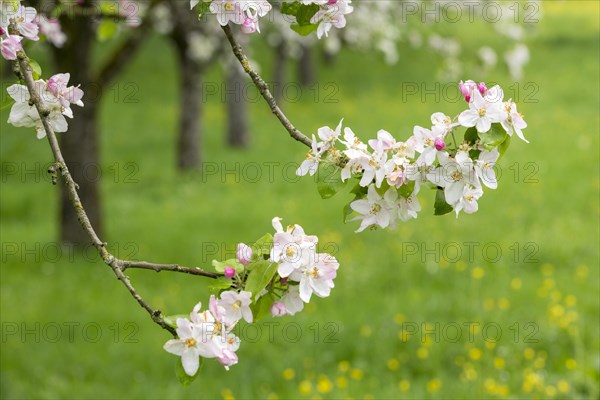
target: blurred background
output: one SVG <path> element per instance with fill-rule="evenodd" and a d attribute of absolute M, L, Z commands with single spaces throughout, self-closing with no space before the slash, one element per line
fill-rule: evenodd
<path fill-rule="evenodd" d="M 238 326 L 240 363 L 227 372 L 214 360 L 206 361 L 197 382 L 182 388 L 174 374 L 177 358 L 161 349 L 168 336 L 148 318 L 89 246 L 46 172 L 52 156 L 46 141 L 36 141 L 34 131 L 7 126 L 6 87 L 15 82 L 7 65 L 3 63 L 1 127 L 1 316 L 0 395 L 10 398 L 598 398 L 600 377 L 599 314 L 599 6 L 596 1 L 484 2 L 470 14 L 445 2 L 356 2 L 357 11 L 348 17 L 348 27 L 321 41 L 281 33 L 281 16 L 261 24 L 262 34 L 239 38 L 296 126 L 309 136 L 323 125 L 336 126 L 341 117 L 364 141 L 385 128 L 398 139 L 410 137 L 414 125 L 429 126 L 433 111 L 454 115 L 466 108 L 455 86 L 460 78 L 497 83 L 515 100 L 529 125 L 524 133 L 531 143 L 514 140 L 500 164 L 499 190 L 486 192 L 475 215 L 433 217 L 433 194 L 421 193 L 422 214 L 395 230 L 354 233 L 358 223 L 342 224 L 342 209 L 352 198 L 347 189 L 328 200 L 320 200 L 314 179 L 294 177 L 307 149 L 291 140 L 234 62 L 213 17 L 199 24 L 184 2 L 120 3 L 116 18 L 87 17 L 78 7 L 60 17 L 66 40 L 48 28 L 48 40 L 27 50 L 44 67 L 44 76 L 70 70 L 72 84 L 82 84 L 85 104 L 60 139 L 87 208 L 113 253 L 122 258 L 209 267 L 211 260 L 232 257 L 237 242 L 250 242 L 272 230 L 270 220 L 276 215 L 320 237 L 321 250 L 335 254 L 341 266 L 331 298 L 313 300 L 299 315 Z M 167 315 L 188 313 L 195 303 L 208 300 L 207 280 L 197 277 L 129 270 L 128 274 L 143 298 Z"/>

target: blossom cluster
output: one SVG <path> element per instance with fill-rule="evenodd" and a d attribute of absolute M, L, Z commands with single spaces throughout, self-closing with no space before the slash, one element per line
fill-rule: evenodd
<path fill-rule="evenodd" d="M 40 27 L 44 27 L 49 31 L 54 30 L 54 37 L 59 38 L 56 34 L 60 29 L 56 30 L 51 21 L 45 18 L 38 18 L 36 10 L 32 7 L 23 7 L 17 0 L 6 4 L 0 3 L 1 10 L 0 19 L 1 53 L 6 60 L 16 60 L 18 51 L 23 50 L 22 41 L 26 39 L 35 41 L 39 40 Z M 34 82 L 36 92 L 40 99 L 44 110 L 48 112 L 47 121 L 55 132 L 67 132 L 68 126 L 65 116 L 73 119 L 72 103 L 83 108 L 83 92 L 79 87 L 69 86 L 70 73 L 53 75 L 48 81 L 39 79 Z M 9 115 L 8 122 L 16 127 L 34 127 L 40 140 L 46 135 L 40 116 L 36 107 L 31 101 L 31 94 L 25 85 L 15 84 L 7 87 L 7 92 L 14 102 Z M 9 26 L 12 22 L 18 34 L 9 34 Z"/>
<path fill-rule="evenodd" d="M 227 369 L 239 361 L 236 353 L 240 345 L 240 339 L 232 331 L 241 319 L 251 323 L 269 314 L 276 317 L 295 314 L 304 308 L 304 304 L 309 302 L 313 294 L 319 297 L 329 297 L 340 264 L 332 255 L 317 252 L 318 237 L 311 235 L 307 235 L 302 227 L 298 225 L 289 226 L 284 230 L 279 217 L 272 219 L 275 235 L 267 234 L 250 246 L 243 243 L 238 244 L 235 258 L 224 261 L 213 261 L 214 269 L 223 275 L 211 289 L 219 293 L 218 298 L 214 295 L 210 297 L 208 310 L 201 311 L 201 303 L 197 304 L 189 316 L 169 317 L 164 319 L 175 328 L 178 338 L 170 340 L 164 345 L 164 349 L 170 353 L 180 356 L 183 368 L 186 374 L 193 377 L 197 374 L 201 358 L 214 358 Z"/>
<path fill-rule="evenodd" d="M 38 42 L 40 33 L 44 35 L 49 42 L 58 47 L 62 46 L 66 40 L 66 35 L 62 32 L 59 21 L 42 15 L 38 15 L 36 9 L 32 7 L 26 7 L 20 4 L 20 0 L 14 0 L 12 1 L 0 1 L 0 31 L 1 55 L 7 60 L 16 60 L 17 51 L 22 50 L 22 41 L 26 39 Z M 18 33 L 14 34 L 9 34 L 9 24 L 13 19 Z"/>
<path fill-rule="evenodd" d="M 346 15 L 352 12 L 351 0 L 299 0 L 282 4 L 282 13 L 296 17 L 296 21 L 292 25 L 292 29 L 305 36 L 316 30 L 318 38 L 326 36 L 332 27 L 343 28 L 346 24 Z M 242 32 L 249 34 L 260 31 L 259 18 L 265 17 L 273 8 L 267 0 L 190 0 L 190 8 L 193 9 L 198 6 L 201 13 L 209 12 L 215 15 L 220 25 L 225 26 L 230 22 L 239 25 Z"/>
<path fill-rule="evenodd" d="M 44 109 L 49 112 L 46 119 L 55 132 L 67 132 L 68 126 L 65 116 L 73 119 L 73 112 L 70 105 L 73 104 L 83 107 L 83 103 L 82 98 L 84 93 L 79 87 L 69 86 L 70 73 L 65 74 L 57 74 L 53 76 L 47 81 L 41 79 L 34 81 L 36 91 L 40 98 Z M 7 91 L 10 96 L 15 102 L 12 106 L 9 116 L 8 122 L 16 127 L 34 127 L 37 133 L 37 137 L 41 139 L 45 137 L 46 133 L 36 106 L 29 101 L 31 97 L 28 89 L 25 85 L 15 84 L 8 87 Z"/>
<path fill-rule="evenodd" d="M 312 149 L 296 172 L 300 176 L 316 174 L 322 162 L 336 165 L 340 170 L 340 179 L 343 184 L 353 177 L 359 181 L 353 192 L 358 197 L 349 204 L 348 214 L 354 211 L 359 215 L 353 219 L 362 221 L 357 233 L 369 227 L 394 228 L 398 222 L 416 218 L 421 208 L 417 196 L 421 188 L 429 186 L 443 192 L 443 196 L 436 197 L 436 214 L 440 215 L 452 210 L 458 215 L 462 211 L 469 214 L 477 211 L 479 198 L 483 195 L 483 187 L 497 189 L 497 182 L 494 165 L 507 147 L 513 134 L 527 142 L 522 131 L 527 125 L 513 100 L 504 101 L 504 93 L 498 85 L 488 89 L 484 83 L 464 82 L 460 81 L 459 87 L 469 107 L 454 119 L 440 112 L 431 115 L 431 128 L 414 126 L 413 135 L 403 142 L 397 141 L 388 131 L 380 130 L 376 139 L 368 140 L 368 145 L 360 140 L 347 126 L 342 137 L 342 122 L 334 129 L 322 126 L 312 138 Z M 459 126 L 467 128 L 462 141 L 457 142 L 455 132 Z M 334 146 L 339 142 L 345 148 L 340 151 Z"/>

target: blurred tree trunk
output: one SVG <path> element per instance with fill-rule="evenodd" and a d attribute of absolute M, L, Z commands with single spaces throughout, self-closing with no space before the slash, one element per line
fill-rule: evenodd
<path fill-rule="evenodd" d="M 227 141 L 230 146 L 240 148 L 246 148 L 249 144 L 249 129 L 247 105 L 247 100 L 245 97 L 246 76 L 244 72 L 235 60 L 230 60 L 227 67 L 227 80 L 226 84 L 227 92 L 226 91 L 228 120 L 227 135 Z"/>
<path fill-rule="evenodd" d="M 97 10 L 92 2 L 84 2 L 79 6 L 91 9 L 89 13 L 82 13 L 75 15 L 66 14 L 61 16 L 61 26 L 68 39 L 62 48 L 52 48 L 57 71 L 70 73 L 70 85 L 81 85 L 85 92 L 84 98 L 85 108 L 73 107 L 74 117 L 69 123 L 69 132 L 59 135 L 63 154 L 72 175 L 79 188 L 79 195 L 91 222 L 99 236 L 103 237 L 102 214 L 102 205 L 99 187 L 101 172 L 99 148 L 99 118 L 100 104 L 103 94 L 137 52 L 148 35 L 147 31 L 151 25 L 149 19 L 145 19 L 139 27 L 130 30 L 125 38 L 104 61 L 95 61 L 100 67 L 92 66 L 92 59 L 96 36 L 96 22 L 97 18 L 94 14 Z M 60 235 L 62 241 L 77 245 L 89 244 L 89 239 L 81 227 L 65 189 L 61 184 Z M 150 0 L 148 12 L 162 0 Z"/>
<path fill-rule="evenodd" d="M 177 53 L 179 62 L 180 86 L 180 110 L 176 157 L 179 170 L 187 170 L 199 167 L 202 159 L 202 124 L 201 120 L 202 108 L 202 76 L 206 68 L 206 64 L 194 58 L 191 49 L 192 43 L 190 39 L 193 32 L 202 32 L 202 25 L 198 23 L 196 13 L 190 12 L 188 3 L 180 1 L 168 2 L 173 21 L 173 29 L 170 35 Z"/>
<path fill-rule="evenodd" d="M 276 101 L 280 106 L 284 96 L 284 86 L 286 82 L 286 73 L 287 55 L 287 51 L 288 51 L 286 42 L 282 39 L 280 43 L 276 46 L 275 50 L 274 71 L 273 80 L 274 96 Z"/>
<path fill-rule="evenodd" d="M 313 60 L 312 50 L 312 46 L 308 44 L 302 44 L 301 47 L 301 53 L 298 65 L 298 80 L 300 85 L 304 87 L 310 86 L 315 82 L 316 78 L 316 73 Z"/>
<path fill-rule="evenodd" d="M 90 17 L 81 16 L 76 18 L 67 18 L 62 21 L 62 27 L 69 39 L 63 47 L 54 51 L 55 64 L 59 71 L 71 73 L 70 84 L 82 86 L 88 95 L 84 97 L 85 108 L 73 107 L 74 117 L 69 123 L 69 132 L 59 135 L 63 155 L 75 181 L 79 186 L 79 194 L 92 224 L 98 234 L 102 238 L 102 206 L 99 191 L 100 168 L 98 138 L 98 114 L 102 90 L 93 93 L 94 84 L 91 74 L 91 52 L 95 39 L 94 26 Z M 70 201 L 65 187 L 61 184 L 60 231 L 61 241 L 79 245 L 83 245 L 89 241 L 79 222 L 76 214 Z"/>

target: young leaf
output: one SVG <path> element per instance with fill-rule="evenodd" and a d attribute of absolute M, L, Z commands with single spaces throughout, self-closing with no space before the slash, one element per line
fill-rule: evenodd
<path fill-rule="evenodd" d="M 232 280 L 224 277 L 220 277 L 212 282 L 208 287 L 209 291 L 213 294 L 216 294 L 225 289 L 229 289 L 232 285 Z"/>
<path fill-rule="evenodd" d="M 332 164 L 324 163 L 319 166 L 317 173 L 317 188 L 321 198 L 326 199 L 333 197 L 336 193 L 344 187 L 347 181 L 342 182 L 341 175 L 341 169 L 337 166 Z"/>
<path fill-rule="evenodd" d="M 250 305 L 253 316 L 253 320 L 255 323 L 261 319 L 269 315 L 271 306 L 274 302 L 274 298 L 272 294 L 268 293 L 261 297 L 255 302 Z"/>
<path fill-rule="evenodd" d="M 398 190 L 398 192 L 402 197 L 407 198 L 414 192 L 415 185 L 416 181 L 409 181 L 409 182 L 402 185 Z"/>
<path fill-rule="evenodd" d="M 189 386 L 193 382 L 194 382 L 199 375 L 202 367 L 204 359 L 200 356 L 199 361 L 200 365 L 195 375 L 191 376 L 187 375 L 187 374 L 183 368 L 181 359 L 177 357 L 176 368 L 176 375 L 181 385 L 185 386 Z"/>
<path fill-rule="evenodd" d="M 302 36 L 307 36 L 318 29 L 318 25 L 314 24 L 306 25 L 299 25 L 295 23 L 294 23 L 290 26 L 292 30 L 293 30 Z"/>
<path fill-rule="evenodd" d="M 252 260 L 258 260 L 262 261 L 264 258 L 261 256 L 266 255 L 270 255 L 271 250 L 273 246 L 273 236 L 269 233 L 267 233 L 251 245 L 250 246 L 252 249 L 253 255 Z"/>
<path fill-rule="evenodd" d="M 247 278 L 246 283 L 245 290 L 252 293 L 252 299 L 254 300 L 258 294 L 266 287 L 274 276 L 277 271 L 278 263 L 271 263 L 267 261 L 254 263 L 254 264 Z"/>
<path fill-rule="evenodd" d="M 494 123 L 489 131 L 484 133 L 479 134 L 481 138 L 481 143 L 485 149 L 489 151 L 498 146 L 502 144 L 506 139 L 509 136 L 499 123 Z"/>
<path fill-rule="evenodd" d="M 280 9 L 281 14 L 287 15 L 296 16 L 301 5 L 298 1 L 293 1 L 295 2 L 284 2 L 281 7 L 281 11 Z"/>
<path fill-rule="evenodd" d="M 316 4 L 301 4 L 296 15 L 296 22 L 298 22 L 298 25 L 303 26 L 313 25 L 316 27 L 317 25 L 311 23 L 310 20 L 319 10 L 320 7 Z"/>
<path fill-rule="evenodd" d="M 499 156 L 498 160 L 495 162 L 497 163 L 501 160 L 504 154 L 508 148 L 510 144 L 511 140 L 511 136 L 508 136 L 502 143 L 498 148 Z"/>
<path fill-rule="evenodd" d="M 444 190 L 438 188 L 436 192 L 436 195 L 434 209 L 434 215 L 438 216 L 447 214 L 453 210 L 452 206 L 451 206 L 446 202 L 445 197 Z"/>
<path fill-rule="evenodd" d="M 34 80 L 39 80 L 42 75 L 42 71 L 41 67 L 37 61 L 33 59 L 29 58 L 29 63 L 31 67 Z"/>
<path fill-rule="evenodd" d="M 466 130 L 464 136 L 464 140 L 470 144 L 470 145 L 474 145 L 479 138 L 477 130 L 475 127 L 471 127 Z"/>
<path fill-rule="evenodd" d="M 163 319 L 164 323 L 172 327 L 173 328 L 177 328 L 177 325 L 176 320 L 179 318 L 188 318 L 189 316 L 190 315 L 180 314 L 176 314 L 178 315 L 164 316 Z"/>

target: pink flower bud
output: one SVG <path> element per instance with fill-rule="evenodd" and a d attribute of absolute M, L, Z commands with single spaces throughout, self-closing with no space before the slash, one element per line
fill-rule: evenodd
<path fill-rule="evenodd" d="M 469 103 L 471 99 L 473 91 L 474 90 L 478 88 L 478 86 L 474 81 L 470 80 L 466 81 L 467 82 L 460 81 L 459 86 L 461 93 L 465 99 L 467 103 Z"/>
<path fill-rule="evenodd" d="M 250 18 L 246 18 L 242 25 L 241 26 L 241 30 L 243 33 L 250 34 L 255 32 L 259 30 L 258 26 L 258 22 L 257 19 Z"/>
<path fill-rule="evenodd" d="M 252 248 L 243 243 L 239 243 L 237 246 L 236 259 L 237 257 L 238 261 L 244 265 L 246 265 L 250 263 L 252 258 L 253 253 Z"/>
<path fill-rule="evenodd" d="M 436 138 L 434 142 L 434 144 L 435 148 L 439 151 L 443 150 L 446 146 L 446 145 L 445 141 L 441 138 Z"/>
<path fill-rule="evenodd" d="M 224 276 L 229 279 L 233 278 L 235 276 L 236 272 L 234 268 L 227 266 L 224 271 Z"/>
<path fill-rule="evenodd" d="M 337 0 L 328 0 L 328 4 L 327 2 L 328 5 L 333 5 L 337 3 L 339 1 Z"/>
<path fill-rule="evenodd" d="M 281 278 L 280 281 L 280 282 L 282 285 L 286 285 L 288 281 L 288 279 L 286 276 L 285 278 Z"/>
<path fill-rule="evenodd" d="M 270 312 L 273 317 L 278 317 L 286 315 L 287 311 L 286 307 L 285 306 L 282 302 L 274 302 L 270 309 Z"/>
<path fill-rule="evenodd" d="M 6 33 L 6 32 L 0 25 L 0 35 L 5 35 Z"/>
<path fill-rule="evenodd" d="M 477 86 L 478 89 L 482 96 L 484 96 L 486 94 L 487 90 L 486 84 L 484 82 L 480 82 Z"/>

